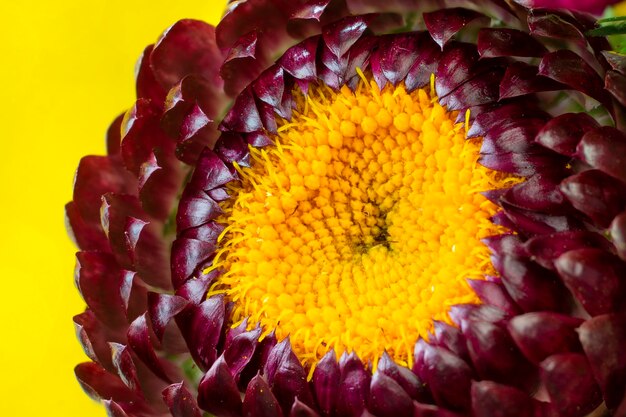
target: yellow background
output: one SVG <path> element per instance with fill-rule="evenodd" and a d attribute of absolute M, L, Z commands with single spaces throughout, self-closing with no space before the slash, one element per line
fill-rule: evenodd
<path fill-rule="evenodd" d="M 134 96 L 134 66 L 145 45 L 153 43 L 163 30 L 180 18 L 190 17 L 217 22 L 227 0 L 57 0 L 40 0 L 25 2 L 2 0 L 0 4 L 0 156 L 0 416 L 13 417 L 74 417 L 105 416 L 104 410 L 85 395 L 75 380 L 73 366 L 87 359 L 75 338 L 72 317 L 85 307 L 73 284 L 74 247 L 66 235 L 64 224 L 64 204 L 71 199 L 74 171 L 82 155 L 105 153 L 104 135 L 110 121 L 123 110 L 132 105 Z"/>
<path fill-rule="evenodd" d="M 104 416 L 104 410 L 85 396 L 74 379 L 73 366 L 86 359 L 75 337 L 71 317 L 81 311 L 84 305 L 73 285 L 74 247 L 65 235 L 63 207 L 71 198 L 73 174 L 81 155 L 105 153 L 104 135 L 110 121 L 120 112 L 132 104 L 134 95 L 133 71 L 135 62 L 146 45 L 155 41 L 162 30 L 180 18 L 191 17 L 216 22 L 227 0 L 184 0 L 179 2 L 162 0 L 38 0 L 25 3 L 2 0 L 0 7 L 0 80 L 2 84 L 0 104 L 0 283 L 0 416 L 23 417 L 39 416 L 60 417 Z"/>

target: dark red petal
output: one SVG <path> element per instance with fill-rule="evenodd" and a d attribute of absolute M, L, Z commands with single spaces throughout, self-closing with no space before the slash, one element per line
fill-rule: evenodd
<path fill-rule="evenodd" d="M 535 141 L 545 147 L 563 155 L 570 156 L 574 156 L 578 144 L 585 133 L 598 127 L 598 123 L 592 117 L 585 113 L 568 113 L 558 116 L 549 121 L 536 136 Z"/>
<path fill-rule="evenodd" d="M 134 268 L 146 283 L 152 286 L 166 290 L 171 290 L 171 277 L 169 271 L 170 259 L 169 248 L 162 236 L 161 225 L 156 222 L 148 222 L 132 217 L 127 217 L 124 234 L 129 252 L 134 262 Z"/>
<path fill-rule="evenodd" d="M 486 304 L 495 306 L 512 315 L 516 315 L 520 312 L 519 308 L 506 291 L 501 283 L 492 282 L 484 280 L 468 280 L 469 284 L 482 302 Z"/>
<path fill-rule="evenodd" d="M 103 196 L 100 210 L 102 227 L 109 239 L 110 246 L 115 256 L 116 260 L 121 267 L 128 269 L 134 269 L 134 252 L 130 246 L 135 246 L 137 240 L 130 241 L 127 232 L 127 225 L 134 225 L 132 219 L 141 221 L 140 217 L 145 217 L 141 209 L 139 201 L 135 196 L 129 195 L 123 195 L 108 193 Z M 137 224 L 139 230 L 142 224 Z M 137 232 L 132 235 L 137 237 Z"/>
<path fill-rule="evenodd" d="M 436 73 L 435 86 L 437 95 L 440 99 L 447 95 L 469 78 L 471 74 L 471 69 L 478 60 L 478 55 L 474 47 L 468 44 L 451 44 L 444 52 L 439 60 Z"/>
<path fill-rule="evenodd" d="M 85 222 L 98 224 L 100 221 L 100 212 L 101 196 L 110 192 L 121 194 L 131 194 L 137 190 L 137 181 L 126 169 L 117 157 L 86 156 L 81 159 L 77 171 L 74 186 L 73 201 L 81 217 Z"/>
<path fill-rule="evenodd" d="M 566 164 L 567 160 L 560 160 L 553 155 L 547 152 L 534 151 L 531 153 L 521 154 L 513 153 L 481 155 L 478 162 L 482 165 L 488 168 L 521 176 L 526 177 L 532 176 L 538 172 L 549 172 L 553 170 L 561 170 Z"/>
<path fill-rule="evenodd" d="M 433 323 L 435 332 L 433 341 L 431 339 L 431 344 L 443 347 L 468 363 L 469 360 L 469 353 L 467 349 L 467 345 L 464 337 L 461 331 L 458 327 L 439 321 L 434 321 Z"/>
<path fill-rule="evenodd" d="M 626 395 L 615 412 L 614 417 L 626 417 Z"/>
<path fill-rule="evenodd" d="M 528 19 L 528 23 L 531 33 L 536 36 L 546 37 L 556 39 L 560 39 L 569 41 L 573 43 L 585 44 L 585 38 L 579 29 L 574 24 L 569 22 L 557 13 L 553 13 L 549 10 L 539 10 L 530 12 Z"/>
<path fill-rule="evenodd" d="M 319 414 L 317 413 L 311 408 L 302 402 L 297 398 L 296 398 L 289 414 L 290 417 L 319 417 Z"/>
<path fill-rule="evenodd" d="M 208 370 L 217 357 L 217 346 L 222 336 L 222 330 L 226 315 L 223 297 L 219 296 L 212 296 L 199 305 L 190 305 L 183 311 L 176 316 L 176 321 L 184 337 L 190 352 L 194 360 L 202 370 Z"/>
<path fill-rule="evenodd" d="M 414 417 L 462 417 L 463 415 L 429 404 L 424 404 L 415 402 L 413 403 L 414 409 Z"/>
<path fill-rule="evenodd" d="M 604 228 L 608 227 L 614 217 L 626 208 L 626 184 L 598 170 L 588 170 L 567 178 L 561 183 L 560 188 L 561 191 L 576 209 L 588 216 L 598 225 Z"/>
<path fill-rule="evenodd" d="M 212 272 L 206 275 L 202 274 L 197 278 L 189 279 L 176 290 L 176 295 L 186 299 L 195 304 L 198 305 L 203 302 L 206 298 L 209 286 L 213 281 L 219 275 L 219 271 L 210 271 Z"/>
<path fill-rule="evenodd" d="M 617 52 L 613 51 L 602 51 L 602 54 L 612 69 L 622 74 L 626 74 L 626 56 Z"/>
<path fill-rule="evenodd" d="M 471 22 L 478 19 L 486 23 L 490 20 L 484 15 L 475 11 L 462 8 L 446 8 L 423 14 L 424 22 L 433 40 L 443 49 L 450 39 Z"/>
<path fill-rule="evenodd" d="M 537 132 L 544 126 L 545 122 L 544 118 L 525 118 L 516 120 L 514 119 L 503 122 L 490 128 L 484 136 L 480 152 L 481 154 L 506 153 L 510 152 L 523 153 L 531 149 Z"/>
<path fill-rule="evenodd" d="M 108 242 L 100 221 L 95 221 L 89 222 L 82 218 L 77 207 L 76 202 L 72 201 L 65 205 L 66 221 L 66 228 L 68 233 L 76 246 L 82 250 L 89 251 L 98 251 L 105 252 L 109 251 Z"/>
<path fill-rule="evenodd" d="M 493 68 L 476 76 L 461 84 L 445 97 L 440 99 L 441 104 L 447 106 L 448 110 L 464 110 L 471 107 L 490 104 L 496 102 L 499 96 L 499 89 L 498 84 L 503 75 L 503 69 L 496 66 Z"/>
<path fill-rule="evenodd" d="M 159 341 L 163 341 L 163 337 L 166 327 L 174 316 L 183 310 L 188 305 L 188 301 L 181 297 L 174 295 L 154 293 L 155 292 L 148 292 L 148 310 L 152 328 Z"/>
<path fill-rule="evenodd" d="M 593 377 L 588 361 L 584 355 L 573 353 L 566 353 L 550 356 L 541 363 L 541 377 L 549 395 L 554 408 L 564 415 L 574 417 L 580 417 L 585 416 L 599 406 L 602 401 L 600 390 Z"/>
<path fill-rule="evenodd" d="M 555 261 L 555 265 L 565 284 L 579 301 L 587 312 L 593 316 L 621 311 L 626 300 L 626 283 L 624 279 L 626 272 L 626 265 L 614 255 L 600 249 L 587 248 L 570 251 L 562 255 Z"/>
<path fill-rule="evenodd" d="M 552 312 L 533 312 L 514 317 L 507 325 L 509 333 L 520 350 L 528 359 L 537 364 L 549 356 L 558 353 L 580 351 L 580 344 L 575 329 L 581 324 L 583 320 Z"/>
<path fill-rule="evenodd" d="M 334 2 L 330 6 L 331 0 L 313 0 L 297 6 L 287 22 L 287 30 L 291 37 L 298 39 L 303 39 L 321 32 L 322 22 L 332 22 L 343 16 L 347 15 L 347 11 L 345 11 L 345 4 Z"/>
<path fill-rule="evenodd" d="M 495 255 L 502 255 L 506 254 L 518 257 L 525 257 L 527 254 L 519 235 L 508 233 L 510 234 L 502 234 L 496 235 L 483 239 L 482 241 Z"/>
<path fill-rule="evenodd" d="M 363 34 L 368 27 L 366 17 L 362 16 L 351 16 L 333 24 L 328 25 L 324 27 L 322 35 L 324 42 L 329 50 L 336 56 L 339 57 L 343 56 L 357 41 Z"/>
<path fill-rule="evenodd" d="M 112 400 L 107 399 L 103 401 L 104 406 L 108 417 L 132 417 L 132 415 L 127 414 L 124 410 L 119 404 Z"/>
<path fill-rule="evenodd" d="M 626 260 L 626 211 L 619 214 L 621 215 L 616 216 L 611 225 L 609 230 L 612 241 L 615 246 L 618 255 L 622 260 Z"/>
<path fill-rule="evenodd" d="M 553 272 L 543 268 L 535 263 L 516 257 L 506 255 L 502 258 L 502 262 L 495 265 L 501 274 L 503 283 L 509 294 L 522 309 L 527 312 L 532 311 L 548 310 L 557 311 L 562 310 L 564 305 L 563 292 L 564 289 L 560 283 L 557 277 Z"/>
<path fill-rule="evenodd" d="M 220 75 L 225 84 L 225 92 L 231 96 L 235 96 L 245 88 L 249 81 L 256 78 L 262 70 L 265 63 L 263 58 L 257 55 L 257 49 L 258 33 L 252 30 L 238 39 L 231 47 L 220 69 Z"/>
<path fill-rule="evenodd" d="M 312 37 L 288 49 L 282 56 L 279 61 L 280 66 L 288 73 L 298 80 L 314 81 L 317 75 L 316 68 L 316 52 L 319 42 L 319 37 Z"/>
<path fill-rule="evenodd" d="M 235 338 L 240 335 L 246 333 L 249 324 L 248 321 L 248 317 L 245 317 L 237 326 L 233 327 L 231 326 L 228 330 L 225 337 L 224 344 L 224 350 L 228 349 L 232 343 Z M 254 330 L 259 327 L 258 325 Z"/>
<path fill-rule="evenodd" d="M 521 209 L 558 215 L 568 214 L 572 211 L 559 189 L 559 185 L 560 177 L 553 178 L 549 175 L 535 175 L 516 185 L 507 191 L 500 200 L 501 203 L 505 203 Z"/>
<path fill-rule="evenodd" d="M 231 417 L 237 417 L 241 416 L 242 403 L 240 394 L 234 379 L 223 356 L 220 356 L 213 364 L 200 382 L 198 389 L 198 401 L 199 405 L 202 409 L 218 416 Z"/>
<path fill-rule="evenodd" d="M 135 364 L 130 350 L 126 345 L 117 343 L 110 343 L 112 361 L 118 375 L 125 385 L 140 395 L 141 391 L 141 387 L 139 378 Z"/>
<path fill-rule="evenodd" d="M 371 373 L 367 371 L 359 358 L 353 352 L 349 355 L 345 355 L 340 359 L 341 379 L 338 392 L 338 396 L 339 400 L 337 406 L 340 413 L 349 417 L 359 417 L 365 408 L 366 402 L 369 395 L 369 390 L 371 377 Z"/>
<path fill-rule="evenodd" d="M 289 18 L 301 7 L 302 2 L 293 2 L 286 0 L 260 1 L 232 3 L 216 29 L 218 44 L 225 52 L 231 49 L 242 39 L 252 32 L 257 34 L 255 61 L 249 61 L 250 65 L 231 65 L 227 81 L 235 81 L 233 85 L 226 84 L 225 91 L 238 92 L 237 86 L 249 84 L 258 73 L 269 66 L 277 57 L 282 55 L 283 51 L 294 43 L 294 39 L 302 39 L 297 35 L 293 38 L 287 33 Z M 255 71 L 250 71 L 251 66 Z"/>
<path fill-rule="evenodd" d="M 422 367 L 420 374 L 429 388 L 437 404 L 449 408 L 460 410 L 468 410 L 470 405 L 469 389 L 470 391 L 471 381 L 474 377 L 473 371 L 466 362 L 451 352 L 443 348 L 433 346 L 426 344 L 424 347 Z"/>
<path fill-rule="evenodd" d="M 213 120 L 208 117 L 198 105 L 194 105 L 182 121 L 179 139 L 176 149 L 176 157 L 183 162 L 191 165 L 195 164 L 204 147 L 213 147 L 218 134 L 214 128 Z"/>
<path fill-rule="evenodd" d="M 566 231 L 558 233 L 538 236 L 532 238 L 525 242 L 524 246 L 527 254 L 531 256 L 535 262 L 548 269 L 555 269 L 554 262 L 561 255 L 571 250 L 586 248 L 596 248 L 606 250 L 610 250 L 610 243 L 605 237 L 597 233 L 586 231 Z"/>
<path fill-rule="evenodd" d="M 161 120 L 161 126 L 171 137 L 176 139 L 176 155 L 180 160 L 189 164 L 194 164 L 204 147 L 213 145 L 217 137 L 217 133 L 213 120 L 221 117 L 229 104 L 224 97 L 223 92 L 215 85 L 198 75 L 190 75 L 185 77 L 169 91 L 165 103 L 164 113 Z"/>
<path fill-rule="evenodd" d="M 340 380 L 340 370 L 336 358 L 334 349 L 330 349 L 317 364 L 312 376 L 312 388 L 315 395 L 316 401 L 320 410 L 324 416 L 328 416 L 333 415 L 338 399 L 338 392 Z"/>
<path fill-rule="evenodd" d="M 406 367 L 399 365 L 384 351 L 383 354 L 379 360 L 378 364 L 377 371 L 393 379 L 412 399 L 419 400 L 426 398 L 426 389 L 424 385 L 414 373 Z"/>
<path fill-rule="evenodd" d="M 229 133 L 223 133 L 217 141 L 214 148 L 214 152 L 224 161 L 228 163 L 236 162 L 241 166 L 250 166 L 250 155 L 248 145 L 242 136 Z"/>
<path fill-rule="evenodd" d="M 562 84 L 540 74 L 537 67 L 520 62 L 516 62 L 508 66 L 501 81 L 499 89 L 499 95 L 500 99 L 519 97 L 538 92 L 560 90 L 564 88 Z"/>
<path fill-rule="evenodd" d="M 112 363 L 108 341 L 114 338 L 121 341 L 124 336 L 111 334 L 112 332 L 108 331 L 104 325 L 98 321 L 93 311 L 87 310 L 73 318 L 76 335 L 86 355 L 92 360 L 100 364 L 108 371 L 114 371 Z"/>
<path fill-rule="evenodd" d="M 274 65 L 264 72 L 253 84 L 253 89 L 256 96 L 262 101 L 274 107 L 280 107 L 285 88 L 284 72 L 283 68 L 278 65 Z"/>
<path fill-rule="evenodd" d="M 165 154 L 172 154 L 175 146 L 175 141 L 164 133 L 160 126 L 161 109 L 151 102 L 144 99 L 140 99 L 126 112 L 122 125 L 122 134 L 121 153 L 125 165 L 135 176 L 139 177 L 142 164 L 148 162 L 152 154 L 158 152 L 162 152 Z"/>
<path fill-rule="evenodd" d="M 426 32 L 414 35 L 416 39 L 418 46 L 416 51 L 418 54 L 413 65 L 407 74 L 404 81 L 407 90 L 410 91 L 428 84 L 431 76 L 437 69 L 438 62 L 442 53 L 438 46 Z"/>
<path fill-rule="evenodd" d="M 245 135 L 246 142 L 250 145 L 259 148 L 267 146 L 273 145 L 274 143 L 267 135 L 262 132 L 253 132 Z M 290 120 L 291 116 L 287 116 L 282 115 L 280 116 Z M 284 95 L 288 95 L 291 93 L 287 93 Z"/>
<path fill-rule="evenodd" d="M 196 239 L 213 245 L 217 245 L 217 240 L 219 236 L 224 230 L 225 226 L 214 221 L 210 221 L 197 227 L 184 230 L 179 235 L 179 239 Z M 217 188 L 206 193 L 214 197 L 217 199 L 222 197 L 223 188 Z"/>
<path fill-rule="evenodd" d="M 162 393 L 163 399 L 170 411 L 172 417 L 201 417 L 201 413 L 192 394 L 187 389 L 182 382 L 181 383 L 173 384 L 167 387 Z"/>
<path fill-rule="evenodd" d="M 198 272 L 198 270 L 210 257 L 214 252 L 216 247 L 215 244 L 201 240 L 195 239 L 179 238 L 173 242 L 172 249 L 172 262 L 171 266 L 172 270 L 173 286 L 177 288 L 184 284 L 191 276 Z"/>
<path fill-rule="evenodd" d="M 380 372 L 375 372 L 371 380 L 370 387 L 370 396 L 368 402 L 368 408 L 377 415 L 386 416 L 411 417 L 413 413 L 413 409 L 412 400 L 408 394 L 404 391 L 400 385 L 391 378 Z"/>
<path fill-rule="evenodd" d="M 122 274 L 122 281 L 120 289 L 122 300 L 124 304 L 127 320 L 131 321 L 145 312 L 147 301 L 147 284 L 138 276 L 137 272 L 125 270 Z"/>
<path fill-rule="evenodd" d="M 600 128 L 587 132 L 582 138 L 577 147 L 577 155 L 584 161 L 593 167 L 598 169 L 622 181 L 626 181 L 626 136 L 623 132 L 611 127 L 600 127 Z"/>
<path fill-rule="evenodd" d="M 91 362 L 86 362 L 76 366 L 74 370 L 79 383 L 85 392 L 92 398 L 96 400 L 109 399 L 113 399 L 120 402 L 131 402 L 138 399 L 137 395 L 129 388 L 115 375 L 107 371 L 98 364 Z"/>
<path fill-rule="evenodd" d="M 267 37 L 282 38 L 287 36 L 284 32 L 285 23 L 288 19 L 290 15 L 301 4 L 284 0 L 261 0 L 252 2 L 231 2 L 217 28 L 217 38 L 220 48 L 224 49 L 228 49 L 242 36 L 252 30 L 256 30 L 262 33 L 267 33 Z M 271 39 L 277 43 L 278 41 Z"/>
<path fill-rule="evenodd" d="M 626 350 L 626 316 L 611 314 L 592 318 L 581 325 L 579 329 L 579 337 L 595 378 L 602 390 L 606 404 L 609 409 L 617 407 L 623 398 L 626 387 Z"/>
<path fill-rule="evenodd" d="M 532 236 L 564 231 L 569 230 L 582 228 L 581 222 L 577 219 L 571 216 L 561 215 L 552 215 L 516 207 L 503 200 L 501 203 L 504 209 L 504 213 L 513 225 L 511 228 L 521 234 L 528 236 Z M 503 226 L 507 227 L 505 223 Z"/>
<path fill-rule="evenodd" d="M 117 155 L 120 153 L 121 135 L 121 127 L 124 115 L 124 112 L 116 117 L 107 130 L 106 138 L 107 150 L 107 155 Z"/>
<path fill-rule="evenodd" d="M 167 91 L 175 85 L 186 76 L 192 74 L 199 74 L 211 82 L 221 86 L 221 81 L 218 75 L 219 66 L 222 62 L 223 56 L 216 43 L 215 36 L 215 28 L 207 23 L 197 20 L 185 19 L 177 22 L 164 33 L 155 46 L 150 58 L 150 64 L 156 79 Z"/>
<path fill-rule="evenodd" d="M 245 133 L 259 131 L 263 129 L 263 126 L 255 100 L 250 87 L 248 87 L 236 98 L 235 102 L 220 124 L 220 130 L 226 130 L 236 132 L 243 132 Z"/>
<path fill-rule="evenodd" d="M 262 328 L 258 327 L 250 331 L 246 331 L 234 337 L 230 341 L 227 339 L 223 355 L 228 366 L 235 379 L 238 380 L 245 367 L 249 364 L 252 359 L 257 347 L 259 343 L 258 340 L 261 334 Z"/>
<path fill-rule="evenodd" d="M 534 413 L 532 400 L 527 394 L 515 388 L 488 381 L 473 382 L 471 389 L 472 409 L 475 416 L 486 417 L 533 417 Z"/>
<path fill-rule="evenodd" d="M 279 404 L 266 382 L 260 375 L 256 375 L 248 384 L 243 402 L 243 415 L 247 417 L 282 417 L 283 415 Z"/>
<path fill-rule="evenodd" d="M 127 325 L 124 302 L 120 291 L 123 275 L 112 255 L 104 253 L 92 252 L 77 252 L 76 282 L 80 292 L 87 305 L 95 314 L 97 318 L 111 328 L 119 328 Z"/>
<path fill-rule="evenodd" d="M 174 209 L 180 187 L 181 187 L 185 173 L 182 169 L 178 161 L 174 159 L 173 155 L 166 156 L 157 150 L 157 154 L 152 153 L 140 168 L 139 185 L 139 197 L 142 207 L 146 213 L 162 221 L 166 221 Z"/>
<path fill-rule="evenodd" d="M 460 326 L 462 326 L 465 321 L 483 321 L 487 323 L 502 323 L 507 321 L 509 317 L 507 313 L 497 307 L 481 304 L 457 304 L 450 307 L 449 315 L 453 322 Z"/>
<path fill-rule="evenodd" d="M 605 89 L 610 92 L 617 101 L 624 106 L 626 106 L 626 76 L 615 71 L 607 71 L 605 78 Z"/>
<path fill-rule="evenodd" d="M 312 397 L 307 382 L 306 373 L 299 360 L 291 348 L 289 337 L 274 346 L 270 352 L 264 367 L 264 373 L 275 396 L 281 405 L 284 415 L 288 415 L 292 405 L 296 397 L 308 405 L 312 405 Z"/>
<path fill-rule="evenodd" d="M 149 45 L 144 50 L 137 64 L 135 77 L 136 81 L 136 95 L 138 99 L 145 99 L 153 101 L 155 103 L 162 103 L 167 95 L 167 88 L 159 84 L 151 67 L 150 62 L 151 55 L 154 49 L 154 45 Z"/>
<path fill-rule="evenodd" d="M 541 57 L 548 51 L 543 44 L 525 32 L 516 29 L 502 28 L 482 28 L 478 34 L 477 46 L 479 54 L 482 58 L 491 57 L 507 57 L 511 56 L 524 57 Z"/>
<path fill-rule="evenodd" d="M 394 85 L 394 86 L 405 79 L 410 69 L 415 63 L 420 51 L 419 42 L 419 38 L 413 34 L 402 34 L 400 35 L 388 36 L 380 38 L 379 43 L 379 49 L 377 49 L 371 59 L 378 61 L 382 75 Z"/>
<path fill-rule="evenodd" d="M 317 61 L 321 61 L 322 65 L 318 65 L 318 78 L 327 85 L 334 89 L 339 89 L 345 81 L 344 76 L 346 68 L 348 64 L 348 56 L 337 57 L 323 44 L 320 58 Z"/>
<path fill-rule="evenodd" d="M 488 131 L 501 125 L 509 123 L 511 121 L 517 121 L 529 118 L 535 119 L 540 118 L 546 120 L 550 118 L 549 115 L 526 100 L 519 99 L 505 104 L 499 104 L 490 106 L 487 110 L 476 115 L 467 134 L 468 138 L 478 137 L 486 135 Z"/>
<path fill-rule="evenodd" d="M 185 230 L 203 225 L 220 216 L 223 212 L 219 204 L 211 198 L 203 191 L 194 190 L 186 188 L 180 200 L 176 217 L 177 229 L 180 233 Z"/>
<path fill-rule="evenodd" d="M 277 340 L 274 331 L 264 337 L 259 343 L 256 348 L 253 356 L 249 364 L 245 367 L 243 372 L 239 376 L 237 383 L 240 390 L 245 391 L 248 383 L 261 371 L 262 371 L 271 351 L 277 343 Z"/>
<path fill-rule="evenodd" d="M 510 337 L 507 331 L 495 324 L 481 321 L 466 321 L 463 327 L 463 332 L 467 339 L 471 359 L 478 374 L 481 379 L 488 379 L 514 385 L 518 387 L 527 388 L 532 381 L 532 375 L 533 369 L 521 354 Z M 510 375 L 516 375 L 515 379 L 511 380 Z"/>
<path fill-rule="evenodd" d="M 329 0 L 318 0 L 314 1 L 308 2 L 294 12 L 291 19 L 314 20 L 319 22 L 322 15 L 328 6 L 331 1 Z"/>
<path fill-rule="evenodd" d="M 584 60 L 577 54 L 569 50 L 560 50 L 544 55 L 540 64 L 538 74 L 547 77 L 564 84 L 574 89 L 582 92 L 604 104 L 608 102 L 606 93 L 603 81 L 595 70 Z"/>
<path fill-rule="evenodd" d="M 171 384 L 172 382 L 166 373 L 160 360 L 156 354 L 150 338 L 150 334 L 146 317 L 146 312 L 132 322 L 127 333 L 128 341 L 129 345 L 135 353 L 153 373 L 164 381 Z"/>
<path fill-rule="evenodd" d="M 263 102 L 257 102 L 257 108 L 266 133 L 276 134 L 278 126 L 276 119 L 276 110 L 274 107 Z"/>

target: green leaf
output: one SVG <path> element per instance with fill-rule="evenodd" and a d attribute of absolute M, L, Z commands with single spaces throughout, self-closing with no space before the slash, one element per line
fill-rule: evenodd
<path fill-rule="evenodd" d="M 622 20 L 617 23 L 613 23 L 601 26 L 586 33 L 591 36 L 602 36 L 617 35 L 626 34 L 626 21 Z"/>
<path fill-rule="evenodd" d="M 596 22 L 599 23 L 601 25 L 605 23 L 610 23 L 615 22 L 626 21 L 626 16 L 610 16 L 612 17 L 608 17 L 600 19 Z"/>

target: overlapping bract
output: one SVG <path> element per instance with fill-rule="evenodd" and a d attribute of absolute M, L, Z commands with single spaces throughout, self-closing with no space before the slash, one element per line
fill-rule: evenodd
<path fill-rule="evenodd" d="M 113 123 L 108 136 L 108 156 L 85 156 L 77 171 L 73 201 L 67 205 L 68 223 L 79 249 L 75 280 L 88 308 L 74 319 L 79 339 L 91 361 L 76 366 L 77 378 L 88 394 L 103 401 L 110 415 L 197 417 L 204 411 L 220 416 L 528 416 L 585 415 L 603 404 L 618 415 L 626 415 L 626 280 L 626 131 L 626 58 L 612 53 L 606 40 L 584 36 L 595 25 L 592 17 L 574 12 L 526 9 L 499 0 L 463 1 L 358 0 L 334 1 L 247 0 L 234 2 L 217 28 L 192 20 L 179 21 L 143 54 L 137 74 L 137 103 Z M 374 371 L 353 354 L 323 356 L 309 379 L 286 339 L 278 342 L 272 334 L 260 340 L 261 328 L 229 327 L 230 304 L 222 297 L 205 297 L 218 271 L 204 275 L 223 227 L 214 221 L 220 213 L 219 203 L 228 197 L 223 185 L 238 178 L 231 162 L 249 165 L 248 146 L 271 146 L 267 133 L 276 130 L 275 115 L 290 118 L 292 89 L 320 81 L 332 87 L 355 84 L 357 67 L 370 72 L 379 85 L 404 83 L 409 90 L 427 84 L 433 72 L 437 94 L 449 110 L 470 111 L 472 122 L 469 136 L 484 136 L 480 162 L 487 167 L 527 177 L 521 185 L 485 194 L 503 209 L 492 220 L 516 232 L 487 239 L 499 277 L 470 282 L 483 304 L 454 306 L 449 313 L 457 326 L 436 323 L 430 341 L 416 340 L 413 369 L 402 368 L 384 354 Z"/>

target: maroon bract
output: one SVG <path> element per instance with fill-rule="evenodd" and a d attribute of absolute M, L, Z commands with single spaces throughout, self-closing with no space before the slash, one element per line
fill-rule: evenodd
<path fill-rule="evenodd" d="M 626 409 L 626 144 L 625 57 L 612 52 L 606 39 L 585 37 L 595 19 L 582 13 L 548 9 L 536 10 L 499 0 L 466 1 L 350 0 L 302 1 L 244 0 L 233 2 L 218 28 L 190 19 L 176 23 L 142 56 L 137 76 L 137 103 L 108 131 L 108 156 L 86 156 L 79 164 L 72 201 L 66 207 L 69 229 L 79 249 L 75 280 L 88 308 L 74 318 L 77 336 L 90 360 L 75 367 L 78 380 L 89 396 L 103 401 L 109 415 L 199 417 L 205 412 L 218 416 L 583 416 L 597 409 L 623 414 Z M 436 321 L 430 340 L 416 339 L 411 370 L 381 351 L 378 364 L 364 363 L 352 352 L 337 356 L 331 349 L 310 372 L 292 350 L 288 338 L 281 340 L 252 323 L 230 326 L 234 304 L 222 295 L 206 296 L 222 271 L 203 272 L 212 265 L 224 226 L 216 221 L 229 194 L 228 185 L 239 178 L 236 167 L 251 166 L 250 148 L 271 147 L 277 117 L 291 119 L 296 88 L 306 93 L 309 86 L 322 83 L 334 89 L 359 83 L 357 69 L 371 75 L 379 86 L 404 84 L 408 91 L 428 85 L 434 73 L 434 87 L 442 105 L 470 116 L 469 137 L 484 137 L 479 162 L 488 168 L 525 177 L 525 181 L 511 188 L 484 193 L 501 210 L 491 219 L 511 232 L 485 239 L 499 276 L 469 282 L 482 303 L 451 306 L 453 325 Z"/>

